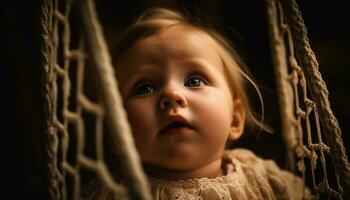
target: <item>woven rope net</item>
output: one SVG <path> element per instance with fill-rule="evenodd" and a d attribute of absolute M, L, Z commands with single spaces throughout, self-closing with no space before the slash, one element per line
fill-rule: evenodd
<path fill-rule="evenodd" d="M 125 112 L 122 106 L 109 56 L 95 12 L 93 1 L 81 1 L 75 13 L 81 13 L 80 20 L 85 34 L 73 35 L 71 30 L 73 22 L 72 11 L 73 1 L 59 1 L 44 1 L 42 9 L 43 27 L 45 37 L 43 48 L 45 60 L 44 62 L 47 99 L 47 126 L 49 137 L 48 149 L 51 186 L 51 196 L 55 199 L 79 199 L 81 188 L 81 172 L 83 168 L 94 172 L 105 186 L 113 192 L 115 198 L 122 199 L 134 198 L 139 199 L 150 199 L 149 189 L 136 152 L 130 132 L 130 128 L 127 122 Z M 116 182 L 109 170 L 104 159 L 104 124 L 108 124 L 108 133 L 113 147 L 112 151 L 119 157 L 120 164 L 128 181 L 128 187 Z M 99 83 L 99 89 L 97 97 L 94 101 L 88 98 L 84 91 L 84 81 L 95 81 Z M 94 143 L 94 159 L 84 154 L 87 134 L 87 127 L 93 127 Z M 94 73 L 87 77 L 86 60 L 90 57 Z M 94 120 L 88 121 L 88 116 Z M 89 122 L 95 124 L 89 126 Z M 76 40 L 74 44 L 72 37 Z"/>
<path fill-rule="evenodd" d="M 311 174 L 312 184 L 315 194 L 318 199 L 328 198 L 335 199 L 349 198 L 350 167 L 343 143 L 341 137 L 341 132 L 338 123 L 331 110 L 329 101 L 327 88 L 318 69 L 318 63 L 309 43 L 306 28 L 297 4 L 295 0 L 285 0 L 281 1 L 273 0 L 266 0 L 267 16 L 271 41 L 272 58 L 275 68 L 276 83 L 280 102 L 280 108 L 282 119 L 282 131 L 287 147 L 289 168 L 294 171 L 293 166 L 297 165 L 297 171 L 301 172 L 304 180 L 307 175 Z M 327 169 L 326 157 L 331 157 L 332 162 L 334 169 Z M 335 176 L 335 183 L 331 186 L 329 179 L 331 176 Z M 305 165 L 309 162 L 309 166 Z"/>
<path fill-rule="evenodd" d="M 41 9 L 42 27 L 42 42 L 44 91 L 46 98 L 46 126 L 48 137 L 48 149 L 50 176 L 50 192 L 52 199 L 80 199 L 81 191 L 84 180 L 84 173 L 89 172 L 99 179 L 114 195 L 114 199 L 151 199 L 148 186 L 137 155 L 130 132 L 130 128 L 122 105 L 109 55 L 96 14 L 93 0 L 82 1 L 62 0 L 43 0 Z M 317 62 L 308 42 L 306 29 L 295 1 L 287 1 L 266 0 L 268 21 L 271 40 L 272 58 L 276 69 L 275 73 L 281 108 L 283 135 L 287 145 L 289 166 L 293 171 L 293 166 L 297 166 L 296 171 L 301 173 L 304 179 L 311 173 L 313 190 L 318 198 L 327 197 L 342 199 L 343 196 L 349 197 L 349 165 L 341 139 L 341 132 L 336 120 L 331 111 L 328 100 L 328 92 L 319 72 Z M 105 156 L 106 137 L 111 143 L 113 156 L 118 157 L 123 183 L 117 179 L 108 166 Z M 332 158 L 336 182 L 332 187 L 328 181 L 330 170 L 327 166 L 327 156 Z"/>

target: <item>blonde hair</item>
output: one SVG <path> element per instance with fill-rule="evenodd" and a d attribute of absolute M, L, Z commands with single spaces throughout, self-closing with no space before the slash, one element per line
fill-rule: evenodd
<path fill-rule="evenodd" d="M 268 132 L 271 132 L 271 129 L 263 123 L 264 109 L 262 96 L 257 85 L 251 77 L 245 63 L 237 51 L 233 48 L 225 37 L 213 29 L 208 28 L 193 21 L 176 11 L 163 8 L 155 8 L 148 10 L 132 25 L 122 34 L 117 43 L 112 49 L 113 64 L 116 64 L 118 60 L 133 44 L 142 39 L 156 34 L 170 26 L 177 25 L 181 25 L 194 28 L 207 34 L 217 43 L 219 55 L 223 64 L 226 78 L 228 82 L 234 99 L 240 99 L 246 111 L 246 121 L 248 126 L 255 127 L 259 127 L 259 129 L 263 129 Z M 259 121 L 256 114 L 252 111 L 246 92 L 246 82 L 249 82 L 255 89 L 259 97 L 262 113 Z"/>

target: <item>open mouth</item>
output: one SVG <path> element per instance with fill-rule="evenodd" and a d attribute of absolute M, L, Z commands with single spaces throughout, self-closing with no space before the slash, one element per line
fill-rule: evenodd
<path fill-rule="evenodd" d="M 169 134 L 171 134 L 180 133 L 188 129 L 192 129 L 194 128 L 189 125 L 183 122 L 179 121 L 174 121 L 172 122 L 171 122 L 164 128 L 160 131 L 160 134 L 164 135 Z"/>
<path fill-rule="evenodd" d="M 175 128 L 185 127 L 190 128 L 187 124 L 181 122 L 175 121 L 176 122 L 171 122 L 167 127 L 168 129 Z"/>

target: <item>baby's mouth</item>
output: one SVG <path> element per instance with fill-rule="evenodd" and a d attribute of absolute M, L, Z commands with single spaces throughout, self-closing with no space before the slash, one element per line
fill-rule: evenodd
<path fill-rule="evenodd" d="M 173 121 L 171 122 L 159 132 L 162 135 L 169 135 L 180 134 L 192 129 L 193 129 L 193 127 L 186 123 L 181 121 Z"/>

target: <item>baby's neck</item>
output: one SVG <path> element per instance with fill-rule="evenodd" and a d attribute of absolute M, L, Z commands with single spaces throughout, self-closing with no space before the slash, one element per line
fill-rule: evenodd
<path fill-rule="evenodd" d="M 222 169 L 222 161 L 223 160 L 219 159 L 199 168 L 187 170 L 177 170 L 162 168 L 146 165 L 148 166 L 145 166 L 146 173 L 154 177 L 169 180 L 183 180 L 197 178 L 213 178 L 224 175 L 223 174 Z"/>

